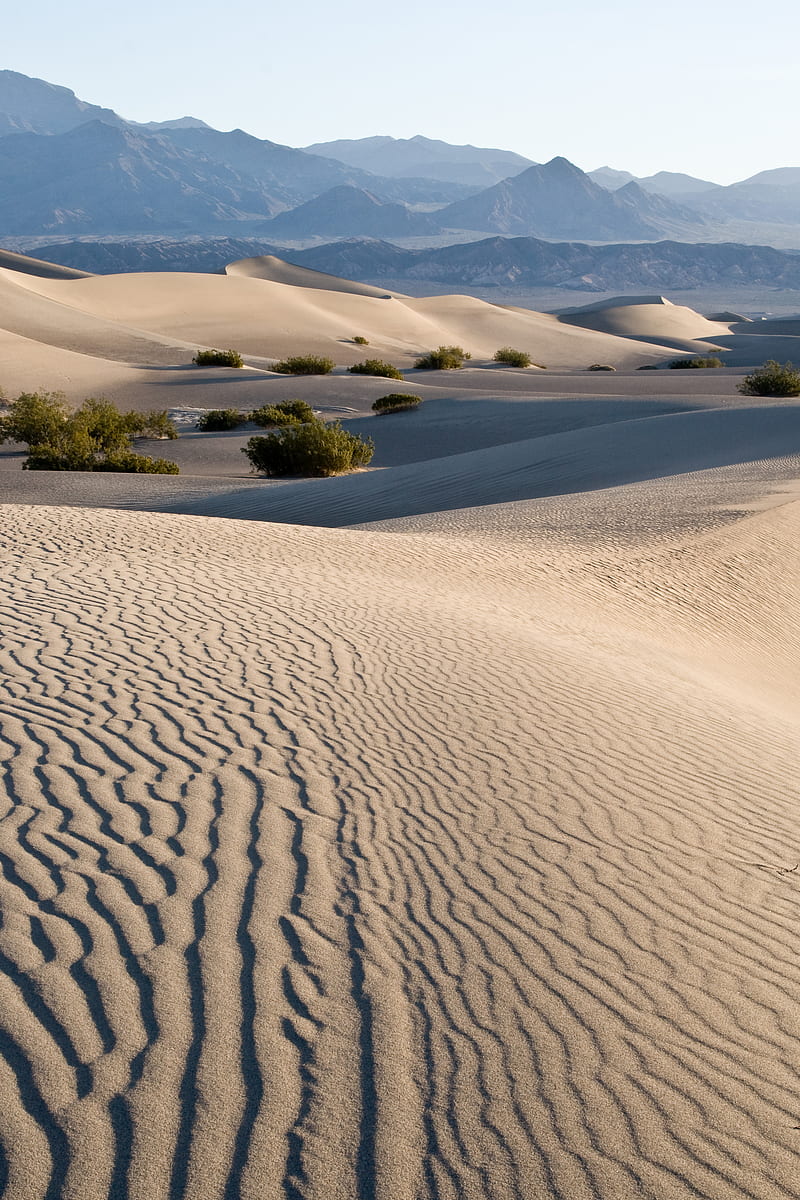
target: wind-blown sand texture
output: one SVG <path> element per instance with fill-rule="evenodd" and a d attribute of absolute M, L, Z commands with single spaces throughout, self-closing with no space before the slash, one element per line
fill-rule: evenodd
<path fill-rule="evenodd" d="M 796 754 L 800 730 L 800 405 L 690 392 L 681 372 L 671 395 L 646 392 L 655 371 L 583 397 L 524 392 L 512 381 L 542 376 L 492 371 L 500 389 L 483 392 L 477 368 L 458 391 L 431 379 L 419 412 L 351 421 L 379 438 L 376 469 L 341 479 L 273 483 L 234 476 L 240 436 L 175 443 L 200 470 L 174 478 L 22 473 L 15 458 L 0 475 L 0 666 L 4 679 L 0 751 L 0 1194 L 16 1200 L 794 1200 L 800 1195 L 800 835 Z"/>

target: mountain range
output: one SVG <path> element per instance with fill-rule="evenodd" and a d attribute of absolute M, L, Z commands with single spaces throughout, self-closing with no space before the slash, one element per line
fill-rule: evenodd
<path fill-rule="evenodd" d="M 692 244 L 669 241 L 634 244 L 589 245 L 576 242 L 557 243 L 526 237 L 496 237 L 468 243 L 425 249 L 408 249 L 377 239 L 344 239 L 298 251 L 258 239 L 234 239 L 94 241 L 65 242 L 38 246 L 34 254 L 45 261 L 99 274 L 138 271 L 221 272 L 232 261 L 272 254 L 313 270 L 398 290 L 406 284 L 421 282 L 459 290 L 497 288 L 522 290 L 548 287 L 601 292 L 683 290 L 712 285 L 723 287 L 748 286 L 800 290 L 800 255 L 772 248 L 731 244 Z"/>
<path fill-rule="evenodd" d="M 424 240 L 442 245 L 486 240 L 486 235 L 575 243 L 709 243 L 761 241 L 784 247 L 800 247 L 800 168 L 779 168 L 726 187 L 668 171 L 641 179 L 606 166 L 588 174 L 561 156 L 541 165 L 510 151 L 449 144 L 420 136 L 406 140 L 383 137 L 320 143 L 298 150 L 237 130 L 221 132 L 190 116 L 141 124 L 127 121 L 110 109 L 79 100 L 71 90 L 9 71 L 0 71 L 0 237 L 10 239 L 124 237 L 264 239 L 266 244 L 302 247 L 335 239 Z"/>

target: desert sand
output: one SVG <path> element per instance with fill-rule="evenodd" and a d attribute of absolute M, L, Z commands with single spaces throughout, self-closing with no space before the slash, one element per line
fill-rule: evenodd
<path fill-rule="evenodd" d="M 26 473 L 13 446 L 0 452 L 0 664 L 4 677 L 0 843 L 0 1193 L 17 1200 L 787 1200 L 800 1196 L 800 961 L 797 748 L 800 731 L 800 403 L 750 400 L 735 392 L 742 371 L 635 372 L 688 346 L 739 345 L 737 329 L 653 299 L 564 320 L 451 297 L 406 301 L 263 278 L 275 265 L 249 265 L 224 277 L 47 278 L 8 267 L 0 271 L 4 387 L 103 387 L 123 404 L 192 409 L 299 395 L 377 441 L 373 468 L 333 480 L 264 482 L 241 469 L 243 435 L 187 435 L 165 449 L 182 463 L 178 478 Z M 406 381 L 426 400 L 418 411 L 381 418 L 365 415 L 387 380 L 281 378 L 269 369 L 277 355 L 321 348 L 343 367 L 365 355 L 347 340 L 361 332 L 382 357 L 459 340 L 476 358 L 453 378 L 412 371 Z M 194 345 L 242 345 L 249 369 L 206 373 L 187 366 Z M 531 351 L 556 372 L 489 369 L 483 360 L 505 342 Z M 586 375 L 590 361 L 615 362 L 617 374 Z"/>

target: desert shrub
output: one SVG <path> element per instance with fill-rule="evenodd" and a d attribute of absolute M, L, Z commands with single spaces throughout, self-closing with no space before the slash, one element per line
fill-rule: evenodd
<path fill-rule="evenodd" d="M 752 396 L 789 397 L 800 395 L 800 369 L 795 368 L 790 361 L 781 366 L 776 360 L 767 360 L 764 364 L 745 377 L 742 383 L 738 385 L 738 390 L 741 394 Z"/>
<path fill-rule="evenodd" d="M 279 402 L 274 405 L 264 406 L 251 412 L 250 420 L 261 427 L 282 426 L 309 423 L 316 419 L 313 409 L 304 401 L 296 399 Z"/>
<path fill-rule="evenodd" d="M 59 434 L 67 420 L 69 413 L 62 393 L 39 392 L 41 393 L 23 393 L 15 400 L 11 402 L 5 415 L 0 418 L 0 443 L 8 440 L 29 446 L 49 444 Z"/>
<path fill-rule="evenodd" d="M 131 451 L 121 451 L 97 460 L 79 439 L 63 441 L 59 449 L 51 446 L 33 446 L 22 468 L 28 470 L 104 472 L 155 474 L 179 474 L 179 466 L 172 461 L 138 454 Z"/>
<path fill-rule="evenodd" d="M 90 471 L 97 469 L 122 470 L 145 469 L 115 464 L 144 457 L 133 454 L 130 443 L 135 436 L 177 437 L 177 430 L 165 412 L 121 413 L 107 400 L 89 398 L 76 410 L 69 412 L 60 395 L 47 393 L 24 393 L 9 406 L 8 412 L 0 421 L 0 440 L 10 439 L 29 445 L 29 457 L 23 465 L 25 469 Z M 165 460 L 148 460 L 161 463 Z"/>
<path fill-rule="evenodd" d="M 399 380 L 404 379 L 401 371 L 393 365 L 378 359 L 367 359 L 348 368 L 349 373 L 382 377 Z"/>
<path fill-rule="evenodd" d="M 636 369 L 639 371 L 644 371 L 657 370 L 658 368 L 657 364 L 650 363 L 641 365 Z"/>
<path fill-rule="evenodd" d="M 458 346 L 440 346 L 435 350 L 420 357 L 415 361 L 415 367 L 419 369 L 436 370 L 457 369 L 462 368 L 464 361 L 471 359 L 471 355 Z"/>
<path fill-rule="evenodd" d="M 248 420 L 247 416 L 234 409 L 226 409 L 224 410 L 209 410 L 201 415 L 196 424 L 197 430 L 201 432 L 212 432 L 233 430 Z"/>
<path fill-rule="evenodd" d="M 493 357 L 493 361 L 520 368 L 526 368 L 532 365 L 532 358 L 528 353 L 508 347 L 502 347 L 496 351 Z"/>
<path fill-rule="evenodd" d="M 353 470 L 370 462 L 375 447 L 370 439 L 363 439 L 344 430 L 339 422 L 327 423 L 315 420 L 306 424 L 288 426 L 268 435 L 251 438 L 243 451 L 249 459 L 253 470 L 268 476 L 302 475 L 309 476 L 328 476 Z"/>
<path fill-rule="evenodd" d="M 616 368 L 610 364 L 593 363 L 587 369 L 588 371 L 599 372 L 615 372 Z"/>
<path fill-rule="evenodd" d="M 210 349 L 198 351 L 192 362 L 199 366 L 212 366 L 242 368 L 244 364 L 241 354 L 237 351 L 232 349 L 223 350 Z"/>
<path fill-rule="evenodd" d="M 721 368 L 725 365 L 718 357 L 710 356 L 696 356 L 687 358 L 680 358 L 673 360 L 668 364 L 670 369 L 690 369 Z"/>
<path fill-rule="evenodd" d="M 173 439 L 178 436 L 177 429 L 165 411 L 137 412 L 121 413 L 111 402 L 101 399 L 90 398 L 85 400 L 79 409 L 69 415 L 67 423 L 72 430 L 82 429 L 91 440 L 96 451 L 107 455 L 129 448 L 132 437 L 148 437 Z"/>
<path fill-rule="evenodd" d="M 382 414 L 416 408 L 422 401 L 421 397 L 410 394 L 405 394 L 393 393 L 380 398 L 375 401 L 372 406 L 372 410 L 378 414 Z"/>
<path fill-rule="evenodd" d="M 165 410 L 150 410 L 144 412 L 127 414 L 127 418 L 132 421 L 130 428 L 133 435 L 152 438 L 174 440 L 178 438 L 178 429 Z"/>
<path fill-rule="evenodd" d="M 331 373 L 335 364 L 330 358 L 311 355 L 302 355 L 300 356 L 292 356 L 274 364 L 272 369 L 278 373 L 298 375 L 323 375 Z"/>
<path fill-rule="evenodd" d="M 147 474 L 166 474 L 175 475 L 179 474 L 179 467 L 175 462 L 161 458 L 155 458 L 131 452 L 127 452 L 115 455 L 95 464 L 92 469 L 97 472 L 113 472 Z"/>
<path fill-rule="evenodd" d="M 369 342 L 367 338 L 361 335 L 356 335 L 358 336 L 354 336 L 352 340 L 354 344 L 361 345 L 369 345 Z"/>

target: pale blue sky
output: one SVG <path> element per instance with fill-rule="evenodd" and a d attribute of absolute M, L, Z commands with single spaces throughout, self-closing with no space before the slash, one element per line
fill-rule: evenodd
<path fill-rule="evenodd" d="M 224 5 L 201 0 L 141 0 L 127 11 L 100 0 L 32 0 L 4 18 L 1 66 L 71 87 L 80 97 L 141 121 L 192 114 L 223 130 L 239 126 L 258 136 L 296 146 L 343 137 L 424 135 L 448 141 L 512 149 L 540 162 L 561 153 L 586 170 L 606 164 L 644 176 L 660 169 L 682 171 L 726 184 L 770 167 L 800 165 L 796 53 L 800 32 L 800 7 L 795 0 L 688 0 L 543 3 L 532 0 L 467 1 L 451 7 L 424 0 L 387 5 L 377 0 L 259 0 L 229 0 Z"/>

